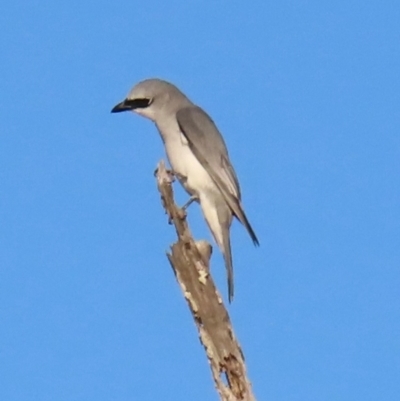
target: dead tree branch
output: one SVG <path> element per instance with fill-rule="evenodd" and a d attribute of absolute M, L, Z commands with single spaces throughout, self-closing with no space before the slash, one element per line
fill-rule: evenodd
<path fill-rule="evenodd" d="M 190 309 L 199 333 L 200 340 L 204 348 L 209 361 L 215 385 L 222 401 L 255 401 L 250 382 L 246 375 L 246 368 L 243 354 L 234 334 L 228 313 L 216 288 L 209 271 L 209 264 L 211 253 L 211 246 L 205 241 L 194 241 L 186 221 L 186 213 L 175 204 L 172 187 L 173 177 L 166 169 L 163 160 L 158 165 L 156 173 L 158 188 L 161 194 L 162 202 L 170 221 L 174 224 L 178 238 L 177 242 L 172 245 L 171 250 L 167 255 L 181 289 Z"/>

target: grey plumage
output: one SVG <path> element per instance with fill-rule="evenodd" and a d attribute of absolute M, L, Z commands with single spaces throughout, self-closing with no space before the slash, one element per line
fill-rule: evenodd
<path fill-rule="evenodd" d="M 241 203 L 241 196 L 239 184 L 235 171 L 230 161 L 225 143 L 213 120 L 199 107 L 195 105 L 177 88 L 168 82 L 157 79 L 150 79 L 138 83 L 129 93 L 126 99 L 113 108 L 112 113 L 131 110 L 153 121 L 156 125 L 164 142 L 168 159 L 179 180 L 189 194 L 195 197 L 200 204 L 203 214 L 216 242 L 223 254 L 227 272 L 229 301 L 231 301 L 234 293 L 232 256 L 230 242 L 230 228 L 233 215 L 244 225 L 255 245 L 260 244 L 246 216 Z"/>

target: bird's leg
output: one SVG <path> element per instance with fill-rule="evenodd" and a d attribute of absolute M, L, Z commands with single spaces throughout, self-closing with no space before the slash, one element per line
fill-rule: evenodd
<path fill-rule="evenodd" d="M 198 200 L 198 197 L 194 195 L 192 195 L 189 199 L 181 208 L 182 210 L 186 211 L 186 210 L 193 202 Z"/>
<path fill-rule="evenodd" d="M 183 186 L 187 179 L 188 178 L 176 172 L 172 169 L 168 170 L 169 169 L 165 169 L 165 171 L 170 179 L 171 184 L 176 178 Z M 186 214 L 186 210 L 190 205 L 193 202 L 198 200 L 198 196 L 192 195 L 186 203 L 180 208 L 179 209 L 181 216 L 179 217 L 184 218 Z M 154 176 L 157 176 L 158 172 L 158 167 L 157 167 L 154 172 Z M 173 217 L 169 216 L 169 224 L 172 224 L 172 218 Z"/>
<path fill-rule="evenodd" d="M 178 180 L 182 185 L 184 187 L 187 180 L 187 177 L 176 172 L 172 170 L 170 172 L 172 176 L 178 179 Z M 194 201 L 198 201 L 199 198 L 197 196 L 193 195 L 191 195 L 189 199 L 181 208 L 184 212 Z"/>
<path fill-rule="evenodd" d="M 186 211 L 190 204 L 199 199 L 197 197 L 193 195 L 189 199 L 182 207 L 178 209 L 179 216 L 182 220 L 183 219 L 186 217 Z"/>

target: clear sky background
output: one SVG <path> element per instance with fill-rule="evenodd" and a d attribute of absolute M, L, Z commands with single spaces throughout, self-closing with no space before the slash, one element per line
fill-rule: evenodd
<path fill-rule="evenodd" d="M 238 222 L 231 227 L 237 295 L 229 309 L 258 400 L 380 400 L 400 400 L 400 1 L 154 1 L 16 1 L 4 3 L 0 15 L 1 94 L 0 123 L 0 399 L 6 401 L 217 400 L 209 368 L 190 315 L 164 253 L 176 236 L 162 209 L 152 172 L 164 154 L 161 140 L 151 122 L 130 114 L 110 115 L 111 108 L 124 98 L 132 85 L 143 78 L 158 77 L 171 80 L 211 115 L 223 133 L 242 186 L 244 206 L 262 245 L 257 250 Z M 196 204 L 188 212 L 195 238 L 211 238 Z M 222 257 L 215 249 L 211 269 L 225 300 L 227 291 Z M 188 199 L 176 186 L 179 203 Z"/>

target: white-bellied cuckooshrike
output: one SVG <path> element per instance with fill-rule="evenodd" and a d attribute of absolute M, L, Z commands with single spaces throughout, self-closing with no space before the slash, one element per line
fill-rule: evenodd
<path fill-rule="evenodd" d="M 112 113 L 127 111 L 132 111 L 153 121 L 156 125 L 162 138 L 170 164 L 179 181 L 190 195 L 192 200 L 199 202 L 206 221 L 218 246 L 223 253 L 227 273 L 229 302 L 234 297 L 232 256 L 230 242 L 230 227 L 234 216 L 244 225 L 255 245 L 260 244 L 246 216 L 241 203 L 241 196 L 239 184 L 235 171 L 230 161 L 225 143 L 215 124 L 205 111 L 191 102 L 177 87 L 165 81 L 158 79 L 149 79 L 138 83 L 129 93 L 125 100 L 118 104 L 112 109 Z"/>

